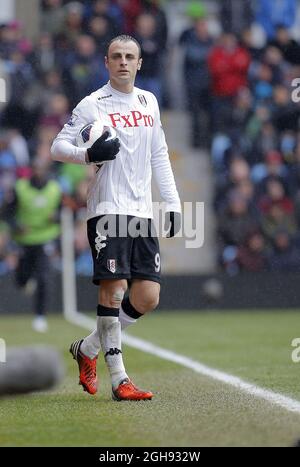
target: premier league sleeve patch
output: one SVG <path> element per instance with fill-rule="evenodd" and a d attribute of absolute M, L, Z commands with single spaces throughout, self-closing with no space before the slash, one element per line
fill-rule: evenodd
<path fill-rule="evenodd" d="M 77 118 L 79 117 L 73 112 L 69 120 L 66 124 L 69 126 L 74 126 Z"/>

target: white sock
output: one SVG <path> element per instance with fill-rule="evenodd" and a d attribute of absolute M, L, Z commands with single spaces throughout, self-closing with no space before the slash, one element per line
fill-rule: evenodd
<path fill-rule="evenodd" d="M 117 316 L 97 316 L 97 329 L 99 334 L 102 350 L 104 354 L 106 363 L 110 374 L 113 388 L 116 388 L 122 380 L 128 378 L 124 367 L 121 349 L 121 325 Z"/>
<path fill-rule="evenodd" d="M 121 330 L 122 330 L 135 323 L 136 323 L 137 320 L 127 315 L 124 311 L 121 304 L 119 311 L 119 320 L 121 324 Z"/>
<path fill-rule="evenodd" d="M 80 350 L 83 354 L 91 359 L 95 358 L 100 353 L 101 349 L 99 334 L 96 328 L 91 334 L 85 337 L 81 345 Z M 121 324 L 121 330 L 122 330 L 135 323 L 137 320 L 131 317 L 126 314 L 121 305 L 119 312 L 119 320 Z"/>
<path fill-rule="evenodd" d="M 101 346 L 98 331 L 96 328 L 91 334 L 84 338 L 84 339 L 80 347 L 80 350 L 83 354 L 91 359 L 95 358 L 99 353 L 101 350 Z"/>

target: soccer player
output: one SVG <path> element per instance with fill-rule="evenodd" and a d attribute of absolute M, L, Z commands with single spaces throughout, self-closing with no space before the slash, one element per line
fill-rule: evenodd
<path fill-rule="evenodd" d="M 71 119 L 54 140 L 51 150 L 54 160 L 84 164 L 95 164 L 95 176 L 89 190 L 87 202 L 88 236 L 94 262 L 94 284 L 99 285 L 97 313 L 97 329 L 84 339 L 72 343 L 70 350 L 79 365 L 80 383 L 87 392 L 94 395 L 97 390 L 96 361 L 101 348 L 111 377 L 113 400 L 143 400 L 152 398 L 152 392 L 139 390 L 129 378 L 124 367 L 121 348 L 121 330 L 158 306 L 160 289 L 160 260 L 158 239 L 155 235 L 130 235 L 128 226 L 135 222 L 152 232 L 152 207 L 151 180 L 153 172 L 166 206 L 166 216 L 169 229 L 168 236 L 173 236 L 180 230 L 181 206 L 172 171 L 156 98 L 153 94 L 134 86 L 135 78 L 142 65 L 141 50 L 138 42 L 130 36 L 122 35 L 111 39 L 104 62 L 111 78 L 107 84 L 81 101 L 74 110 Z M 99 119 L 116 130 L 118 136 L 109 140 L 107 131 L 88 149 L 76 147 L 75 143 L 78 132 L 87 124 Z M 119 226 L 125 220 L 128 231 L 126 236 L 108 234 L 103 229 L 103 219 L 114 220 Z M 124 296 L 130 280 L 129 297 Z"/>

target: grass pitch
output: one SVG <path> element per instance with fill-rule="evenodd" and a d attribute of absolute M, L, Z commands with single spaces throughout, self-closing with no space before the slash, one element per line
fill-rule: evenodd
<path fill-rule="evenodd" d="M 8 317 L 0 317 L 0 336 L 5 339 L 8 345 L 27 345 L 35 343 L 45 343 L 53 345 L 62 352 L 66 367 L 66 376 L 62 384 L 52 391 L 16 397 L 8 397 L 0 399 L 0 446 L 220 446 L 292 446 L 300 436 L 300 414 L 292 413 L 226 385 L 200 375 L 186 368 L 125 346 L 123 350 L 127 371 L 138 386 L 153 390 L 155 397 L 151 402 L 115 402 L 111 401 L 108 375 L 102 357 L 99 358 L 100 392 L 94 397 L 83 392 L 78 383 L 77 366 L 68 351 L 70 343 L 76 338 L 86 335 L 86 331 L 67 323 L 60 317 L 50 317 L 50 331 L 45 335 L 36 334 L 31 329 L 31 317 Z M 300 315 L 296 312 L 276 312 L 222 313 L 218 312 L 202 313 L 181 312 L 171 313 L 157 312 L 143 319 L 129 329 L 128 333 L 148 340 L 156 344 L 242 378 L 258 385 L 300 400 L 299 365 L 291 361 L 291 341 L 296 337 L 300 337 Z"/>

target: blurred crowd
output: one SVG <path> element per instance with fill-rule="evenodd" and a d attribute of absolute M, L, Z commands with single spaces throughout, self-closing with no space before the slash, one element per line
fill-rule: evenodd
<path fill-rule="evenodd" d="M 220 267 L 233 275 L 240 271 L 284 270 L 300 270 L 300 134 L 299 123 L 300 107 L 296 88 L 291 87 L 293 80 L 300 77 L 300 46 L 293 34 L 298 8 L 297 0 L 274 1 L 270 0 L 217 0 L 213 2 L 187 1 L 184 12 L 189 22 L 173 41 L 168 36 L 169 29 L 163 0 L 41 0 L 40 35 L 33 41 L 24 35 L 22 22 L 14 21 L 0 25 L 0 72 L 7 84 L 7 103 L 0 103 L 0 213 L 4 213 L 17 179 L 31 177 L 33 161 L 37 159 L 47 167 L 49 176 L 58 180 L 63 195 L 61 203 L 73 209 L 75 220 L 76 268 L 78 273 L 90 275 L 92 266 L 85 230 L 85 202 L 87 186 L 92 175 L 89 167 L 51 163 L 50 151 L 52 140 L 70 116 L 70 111 L 81 99 L 107 82 L 108 76 L 103 63 L 107 42 L 118 33 L 128 33 L 137 38 L 142 47 L 143 66 L 138 76 L 136 85 L 153 92 L 162 106 L 170 106 L 165 72 L 173 47 L 181 50 L 183 57 L 182 72 L 186 105 L 191 121 L 190 145 L 196 148 L 206 148 L 210 151 L 215 177 L 215 207 L 218 226 L 218 255 Z M 15 269 L 18 253 L 10 222 L 1 214 L 0 229 L 0 275 Z M 58 268 L 59 246 L 50 251 Z M 211 2 L 217 8 L 213 19 L 219 28 L 212 28 Z"/>
<path fill-rule="evenodd" d="M 184 50 L 184 72 L 187 89 L 187 101 L 191 119 L 191 144 L 195 147 L 207 147 L 210 151 L 215 180 L 215 193 L 214 206 L 217 220 L 218 262 L 221 269 L 232 275 L 245 271 L 300 271 L 300 93 L 300 45 L 292 34 L 300 4 L 293 0 L 273 2 L 269 0 L 251 1 L 226 0 L 219 2 L 222 31 L 216 39 L 209 30 L 209 16 L 204 5 L 193 1 L 194 25 L 182 33 L 179 42 Z"/>
<path fill-rule="evenodd" d="M 88 0 L 82 1 L 42 0 L 40 4 L 40 33 L 36 40 L 31 40 L 24 35 L 22 22 L 16 20 L 0 26 L 0 75 L 6 80 L 7 102 L 0 104 L 0 215 L 0 276 L 15 269 L 20 255 L 20 246 L 15 240 L 16 223 L 9 211 L 13 205 L 12 201 L 17 181 L 23 178 L 32 180 L 33 164 L 37 161 L 47 169 L 48 177 L 58 180 L 63 195 L 61 204 L 70 207 L 74 212 L 75 230 L 76 270 L 78 274 L 92 275 L 92 262 L 86 234 L 85 209 L 87 188 L 94 171 L 91 167 L 55 163 L 51 162 L 50 147 L 53 139 L 70 117 L 70 112 L 82 98 L 104 85 L 109 80 L 104 60 L 107 45 L 111 38 L 122 33 L 128 33 L 137 38 L 141 45 L 143 57 L 143 67 L 135 84 L 155 93 L 160 103 L 162 102 L 162 80 L 161 73 L 167 42 L 167 24 L 166 17 L 157 0 Z M 55 267 L 60 268 L 59 242 L 55 241 L 47 251 Z"/>

